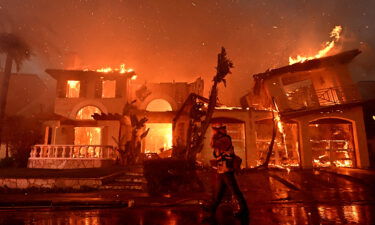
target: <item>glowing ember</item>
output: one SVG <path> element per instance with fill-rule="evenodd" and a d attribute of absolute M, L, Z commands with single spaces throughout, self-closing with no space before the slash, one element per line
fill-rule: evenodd
<path fill-rule="evenodd" d="M 335 42 L 336 43 L 339 41 L 342 28 L 341 26 L 335 26 L 335 28 L 331 31 L 330 36 L 332 39 L 332 40 L 325 43 L 325 48 L 321 49 L 316 55 L 312 56 L 301 56 L 299 55 L 295 58 L 289 57 L 289 65 L 293 65 L 292 64 L 305 62 L 305 61 L 323 57 L 324 56 L 335 46 Z"/>

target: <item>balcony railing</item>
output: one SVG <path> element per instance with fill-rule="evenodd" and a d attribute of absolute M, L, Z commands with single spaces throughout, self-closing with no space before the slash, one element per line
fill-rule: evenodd
<path fill-rule="evenodd" d="M 338 105 L 343 104 L 358 102 L 362 99 L 361 98 L 357 88 L 354 84 L 349 86 L 342 86 L 315 90 L 311 88 L 301 88 L 296 90 L 292 92 L 287 93 L 287 97 L 289 106 L 292 110 L 298 110 L 312 108 L 316 108 L 324 106 Z"/>
<path fill-rule="evenodd" d="M 35 145 L 32 149 L 30 155 L 30 159 L 39 159 L 46 158 L 53 159 L 51 158 L 57 159 L 55 158 L 62 159 L 113 159 L 113 160 L 117 158 L 117 153 L 113 146 L 95 145 Z"/>

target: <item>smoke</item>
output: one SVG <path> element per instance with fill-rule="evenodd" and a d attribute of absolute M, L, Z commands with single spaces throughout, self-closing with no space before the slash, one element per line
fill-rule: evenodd
<path fill-rule="evenodd" d="M 236 65 L 228 79 L 228 88 L 221 88 L 220 101 L 227 104 L 239 103 L 238 99 L 252 87 L 252 74 L 288 64 L 288 56 L 315 54 L 328 39 L 330 30 L 336 25 L 343 25 L 344 39 L 337 51 L 360 48 L 363 52 L 356 61 L 360 72 L 359 79 L 374 79 L 375 26 L 370 22 L 375 20 L 375 2 L 371 0 L 309 0 L 285 0 L 281 1 L 267 0 L 195 0 L 191 1 L 179 0 L 67 0 L 62 1 L 39 0 L 0 0 L 0 32 L 13 32 L 19 34 L 33 47 L 35 55 L 32 60 L 24 65 L 23 72 L 36 73 L 46 76 L 43 71 L 47 68 L 66 68 L 67 56 L 74 52 L 79 56 L 81 68 L 96 68 L 104 66 L 115 67 L 123 63 L 136 70 L 139 78 L 152 82 L 185 81 L 190 82 L 199 76 L 203 77 L 208 88 L 215 72 L 216 56 L 222 45 L 227 48 L 228 55 Z"/>

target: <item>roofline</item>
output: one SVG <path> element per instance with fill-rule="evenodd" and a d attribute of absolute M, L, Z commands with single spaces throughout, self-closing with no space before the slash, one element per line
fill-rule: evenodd
<path fill-rule="evenodd" d="M 52 76 L 55 79 L 59 79 L 57 78 L 63 75 L 70 76 L 88 76 L 107 77 L 126 77 L 130 78 L 131 76 L 136 75 L 135 71 L 121 73 L 117 71 L 105 73 L 104 72 L 100 72 L 89 70 L 73 70 L 55 69 L 46 69 L 45 72 Z"/>
<path fill-rule="evenodd" d="M 274 69 L 270 70 L 268 70 L 265 72 L 252 75 L 254 79 L 267 79 L 276 75 L 287 73 L 291 73 L 310 70 L 318 69 L 323 67 L 327 67 L 338 64 L 344 64 L 348 63 L 354 59 L 355 57 L 361 53 L 361 51 L 357 49 L 347 51 L 334 55 L 316 59 L 309 60 L 304 62 L 297 63 Z"/>

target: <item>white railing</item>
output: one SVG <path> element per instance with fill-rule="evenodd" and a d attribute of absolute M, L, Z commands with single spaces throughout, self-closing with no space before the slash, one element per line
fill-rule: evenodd
<path fill-rule="evenodd" d="M 95 145 L 35 145 L 32 149 L 30 154 L 30 158 L 35 159 L 43 159 L 47 158 L 52 159 L 52 158 L 67 159 L 116 159 L 117 153 L 113 146 Z"/>

